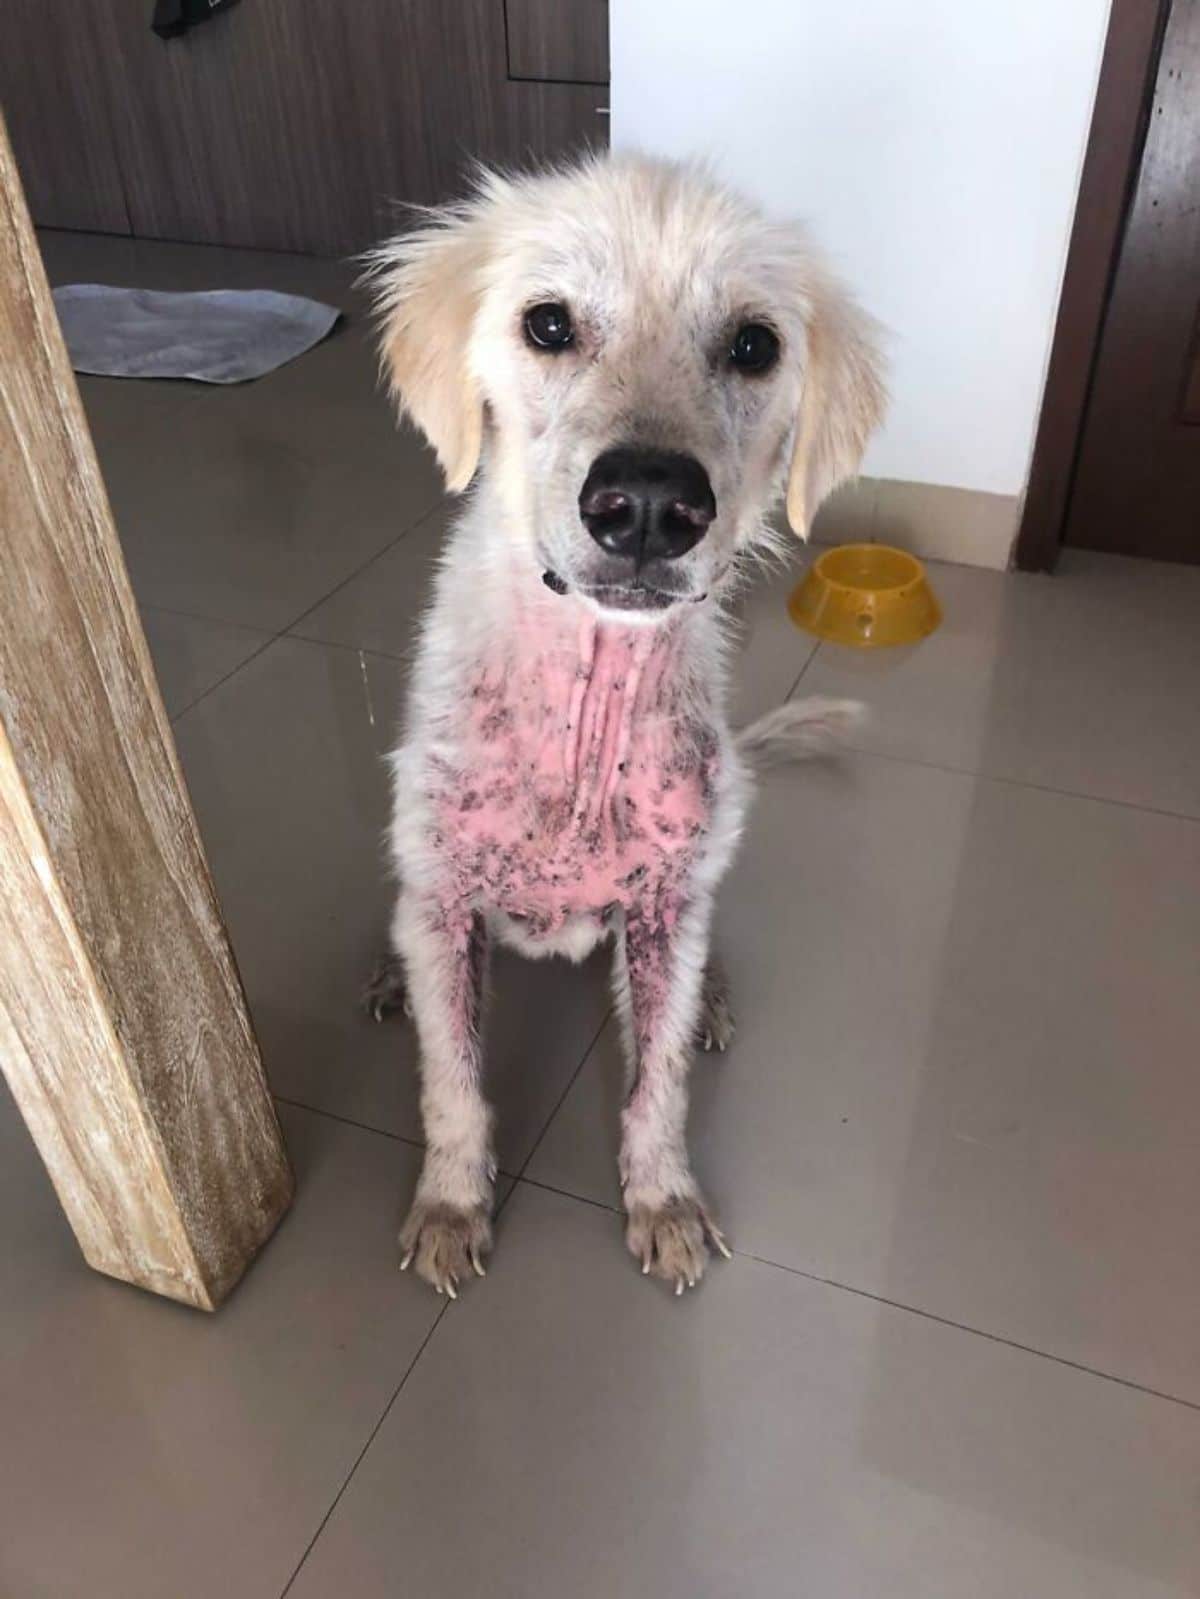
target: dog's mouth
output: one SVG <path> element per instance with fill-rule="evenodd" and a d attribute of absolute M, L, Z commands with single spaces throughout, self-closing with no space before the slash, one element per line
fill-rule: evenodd
<path fill-rule="evenodd" d="M 669 591 L 646 583 L 636 578 L 627 583 L 606 583 L 587 585 L 570 585 L 555 571 L 548 569 L 543 572 L 542 581 L 551 591 L 559 595 L 566 595 L 571 589 L 609 611 L 643 613 L 669 610 L 674 605 L 683 603 L 698 604 L 706 598 L 706 594 L 696 595 Z"/>

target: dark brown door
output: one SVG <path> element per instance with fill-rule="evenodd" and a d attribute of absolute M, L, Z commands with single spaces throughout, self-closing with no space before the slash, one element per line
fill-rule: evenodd
<path fill-rule="evenodd" d="M 1065 530 L 1067 544 L 1167 560 L 1200 563 L 1200 0 L 1174 0 L 1167 22 L 1142 157 L 1100 343 Z"/>

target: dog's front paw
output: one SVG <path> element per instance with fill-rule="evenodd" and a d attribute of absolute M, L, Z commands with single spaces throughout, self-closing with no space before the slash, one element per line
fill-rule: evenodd
<path fill-rule="evenodd" d="M 678 1197 L 655 1203 L 640 1202 L 627 1196 L 626 1243 L 646 1274 L 657 1276 L 673 1286 L 677 1295 L 699 1283 L 706 1267 L 710 1248 L 731 1259 L 731 1253 L 720 1230 L 698 1198 Z"/>
<path fill-rule="evenodd" d="M 463 1210 L 441 1202 L 430 1202 L 417 1198 L 400 1232 L 401 1271 L 413 1265 L 417 1273 L 440 1293 L 456 1299 L 458 1284 L 472 1273 L 485 1276 L 483 1258 L 492 1248 L 491 1218 L 483 1205 Z"/>

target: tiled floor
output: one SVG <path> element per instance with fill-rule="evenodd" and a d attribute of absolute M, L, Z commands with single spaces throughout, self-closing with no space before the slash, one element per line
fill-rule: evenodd
<path fill-rule="evenodd" d="M 578 971 L 500 961 L 488 1049 L 505 1179 L 494 1269 L 451 1307 L 395 1269 L 394 1228 L 419 1160 L 412 1036 L 367 1023 L 354 1002 L 387 914 L 378 843 L 387 805 L 383 770 L 412 631 L 446 514 L 428 459 L 387 421 L 348 273 L 287 258 L 49 236 L 51 276 L 182 286 L 250 282 L 315 291 L 355 313 L 336 337 L 286 370 L 239 390 L 87 380 L 82 385 L 153 649 L 300 1179 L 297 1208 L 226 1308 L 207 1319 L 87 1273 L 9 1099 L 0 1096 L 0 1588 L 4 1599 L 442 1596 L 889 1599 L 1154 1599 L 1200 1593 L 1200 570 L 1069 554 L 1055 580 L 939 568 L 946 625 L 916 651 L 866 656 L 811 645 L 785 619 L 786 579 L 755 592 L 737 686 L 739 716 L 810 690 L 860 695 L 876 718 L 844 760 L 771 775 L 724 895 L 718 928 L 742 1023 L 730 1054 L 697 1063 L 692 1131 L 696 1160 L 737 1252 L 680 1303 L 641 1279 L 622 1247 L 613 1166 L 619 1076 L 600 963 Z"/>

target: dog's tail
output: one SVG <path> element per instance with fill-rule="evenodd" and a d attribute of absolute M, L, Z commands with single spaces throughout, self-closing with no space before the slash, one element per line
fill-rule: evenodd
<path fill-rule="evenodd" d="M 754 770 L 761 771 L 777 765 L 826 754 L 849 741 L 867 719 L 866 707 L 859 701 L 814 696 L 777 707 L 735 734 L 736 747 Z"/>

